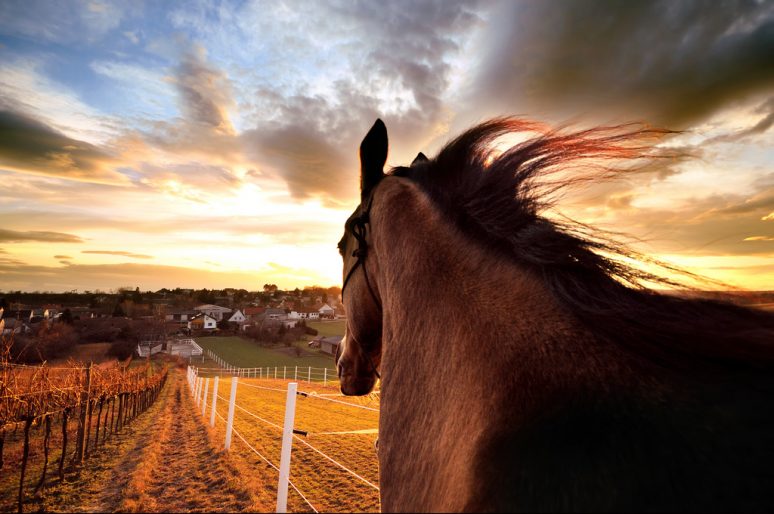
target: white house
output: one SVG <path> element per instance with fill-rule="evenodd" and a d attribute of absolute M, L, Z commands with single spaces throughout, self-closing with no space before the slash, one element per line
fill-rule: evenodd
<path fill-rule="evenodd" d="M 209 315 L 201 313 L 191 318 L 187 325 L 189 329 L 198 330 L 214 330 L 217 326 L 217 320 Z"/>
<path fill-rule="evenodd" d="M 242 312 L 242 311 L 238 309 L 232 313 L 227 319 L 228 322 L 234 322 L 241 325 L 245 322 L 247 318 L 246 317 Z"/>
<path fill-rule="evenodd" d="M 288 319 L 295 319 L 297 320 L 302 319 L 306 319 L 315 320 L 320 318 L 320 312 L 314 309 L 300 308 L 291 311 L 288 315 Z"/>
<path fill-rule="evenodd" d="M 330 319 L 334 318 L 335 314 L 335 310 L 326 303 L 318 310 L 320 319 L 321 318 L 330 318 Z"/>
<path fill-rule="evenodd" d="M 194 308 L 195 311 L 205 314 L 213 318 L 217 321 L 221 321 L 226 314 L 231 312 L 231 309 L 224 307 L 216 305 L 208 304 L 204 304 L 206 305 L 201 305 Z"/>

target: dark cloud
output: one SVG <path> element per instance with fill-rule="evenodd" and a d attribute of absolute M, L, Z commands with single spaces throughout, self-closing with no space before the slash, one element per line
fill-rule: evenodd
<path fill-rule="evenodd" d="M 335 200 L 351 197 L 356 190 L 354 182 L 347 180 L 357 162 L 354 158 L 355 146 L 348 155 L 333 144 L 329 135 L 304 125 L 290 125 L 274 129 L 254 130 L 244 133 L 243 139 L 249 149 L 248 154 L 275 170 L 286 182 L 292 196 L 302 199 L 311 196 L 325 196 Z"/>
<path fill-rule="evenodd" d="M 63 178 L 102 183 L 122 183 L 126 181 L 121 174 L 111 171 L 108 167 L 113 160 L 107 153 L 90 144 L 67 137 L 48 126 L 23 114 L 9 110 L 0 110 L 0 167 Z"/>
<path fill-rule="evenodd" d="M 229 117 L 229 110 L 234 107 L 233 92 L 230 80 L 226 73 L 207 60 L 206 53 L 202 47 L 196 45 L 182 51 L 179 64 L 174 71 L 174 84 L 178 93 L 178 101 L 182 117 L 169 121 L 149 121 L 149 130 L 142 135 L 145 142 L 172 152 L 182 150 L 210 158 L 228 160 L 240 152 L 234 128 Z"/>
<path fill-rule="evenodd" d="M 14 243 L 34 241 L 39 242 L 79 243 L 84 243 L 83 239 L 77 236 L 70 234 L 57 232 L 43 231 L 17 231 L 4 229 L 0 229 L 0 241 L 6 243 Z"/>
<path fill-rule="evenodd" d="M 80 253 L 87 254 L 93 254 L 108 255 L 121 256 L 133 258 L 138 259 L 151 259 L 154 257 L 149 255 L 143 254 L 138 254 L 130 252 L 124 251 L 105 251 L 89 250 L 85 250 Z"/>
<path fill-rule="evenodd" d="M 749 0 L 719 2 L 702 0 L 632 2 L 587 0 L 542 1 L 529 0 L 520 2 L 506 2 L 495 16 L 491 31 L 504 34 L 489 48 L 482 74 L 476 79 L 472 94 L 493 109 L 509 112 L 518 109 L 564 117 L 582 114 L 591 116 L 637 118 L 673 128 L 687 127 L 707 117 L 717 110 L 753 95 L 770 91 L 774 85 L 774 3 Z"/>
<path fill-rule="evenodd" d="M 204 48 L 198 47 L 185 53 L 176 72 L 176 84 L 180 97 L 180 105 L 186 119 L 190 123 L 201 124 L 216 132 L 228 134 L 233 133 L 233 128 L 229 120 L 227 111 L 233 104 L 231 86 L 227 76 L 222 71 L 207 63 Z"/>
<path fill-rule="evenodd" d="M 54 258 L 57 259 L 63 259 L 67 260 L 68 259 L 72 259 L 73 257 L 66 255 L 55 255 Z"/>

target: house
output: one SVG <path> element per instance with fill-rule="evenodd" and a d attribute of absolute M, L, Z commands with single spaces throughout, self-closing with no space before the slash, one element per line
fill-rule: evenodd
<path fill-rule="evenodd" d="M 176 311 L 169 313 L 165 315 L 165 321 L 178 323 L 178 324 L 187 326 L 188 322 L 198 313 L 195 311 L 184 310 L 186 311 Z"/>
<path fill-rule="evenodd" d="M 319 340 L 320 346 L 320 351 L 335 356 L 339 346 L 344 336 L 328 336 L 330 337 L 325 337 Z"/>
<path fill-rule="evenodd" d="M 267 308 L 264 313 L 266 319 L 279 320 L 284 320 L 288 318 L 288 314 L 284 309 L 274 308 Z"/>
<path fill-rule="evenodd" d="M 203 313 L 199 313 L 192 318 L 187 324 L 188 328 L 192 330 L 213 330 L 217 328 L 217 320 L 209 315 Z"/>
<path fill-rule="evenodd" d="M 242 311 L 238 309 L 232 313 L 227 319 L 228 322 L 231 322 L 236 323 L 240 325 L 246 322 L 247 318 L 242 312 Z"/>
<path fill-rule="evenodd" d="M 228 308 L 216 305 L 208 304 L 198 306 L 193 309 L 200 313 L 206 314 L 217 321 L 221 321 L 224 315 L 228 313 L 232 312 L 232 310 Z"/>
<path fill-rule="evenodd" d="M 12 334 L 24 334 L 29 333 L 31 329 L 25 320 L 21 320 L 13 318 L 5 318 L 0 321 L 0 331 L 3 336 L 8 336 Z"/>
<path fill-rule="evenodd" d="M 243 313 L 246 318 L 250 320 L 255 320 L 258 316 L 263 315 L 266 309 L 265 307 L 249 306 L 251 307 L 245 307 Z"/>
<path fill-rule="evenodd" d="M 331 306 L 326 303 L 318 310 L 320 319 L 333 319 L 335 316 L 335 310 Z"/>
<path fill-rule="evenodd" d="M 314 309 L 304 308 L 299 308 L 292 311 L 288 314 L 288 318 L 293 319 L 303 319 L 316 320 L 320 318 L 320 314 L 318 310 Z"/>

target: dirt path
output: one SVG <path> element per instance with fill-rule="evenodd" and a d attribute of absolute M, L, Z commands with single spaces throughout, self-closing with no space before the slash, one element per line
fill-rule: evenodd
<path fill-rule="evenodd" d="M 65 483 L 52 485 L 47 491 L 40 505 L 44 511 L 93 512 L 222 512 L 272 510 L 273 505 L 265 505 L 257 499 L 260 484 L 244 484 L 228 456 L 211 437 L 187 389 L 183 371 L 173 370 L 159 398 L 151 408 L 141 415 L 105 448 L 93 456 L 81 470 L 66 478 Z"/>

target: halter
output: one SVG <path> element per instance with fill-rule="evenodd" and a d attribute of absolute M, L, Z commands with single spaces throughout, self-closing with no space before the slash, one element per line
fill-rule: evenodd
<path fill-rule="evenodd" d="M 351 221 L 351 231 L 357 242 L 357 247 L 352 254 L 357 260 L 347 274 L 343 282 L 341 296 L 344 303 L 344 291 L 350 279 L 358 267 L 362 267 L 363 273 L 368 290 L 375 304 L 380 312 L 382 312 L 382 306 L 371 285 L 365 264 L 365 260 L 368 254 L 368 244 L 366 240 L 367 230 L 367 225 L 370 224 L 370 212 L 373 201 L 373 193 L 368 202 L 368 206 L 366 210 Z M 379 379 L 381 379 L 380 375 L 373 363 L 370 354 L 365 353 L 372 370 Z M 363 346 L 353 334 L 352 339 L 356 342 L 363 348 Z"/>

